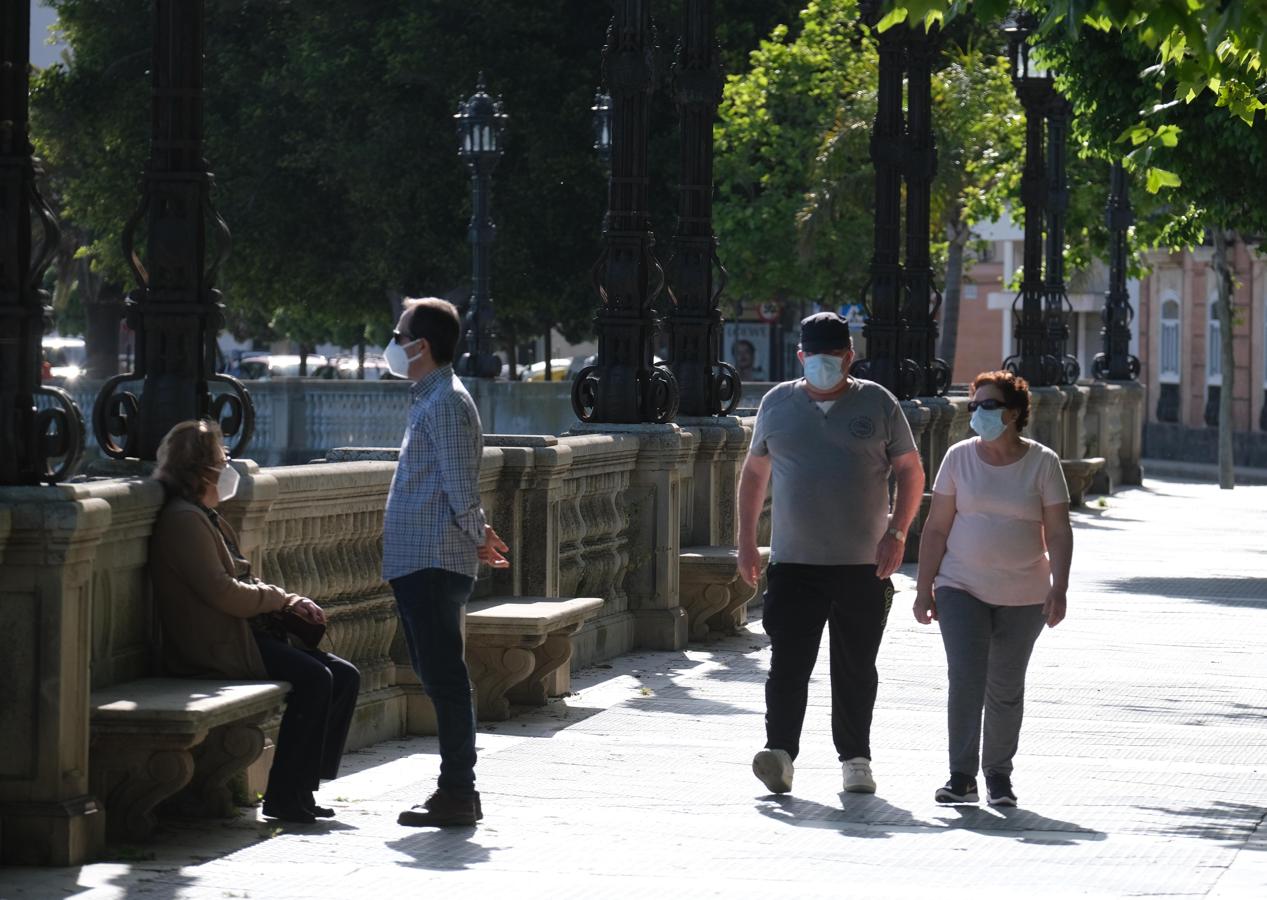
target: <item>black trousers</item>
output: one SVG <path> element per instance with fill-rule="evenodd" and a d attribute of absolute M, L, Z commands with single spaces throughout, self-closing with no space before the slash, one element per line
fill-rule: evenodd
<path fill-rule="evenodd" d="M 290 682 L 292 686 L 280 726 L 273 762 L 269 772 L 267 796 L 284 801 L 302 792 L 317 790 L 320 779 L 336 778 L 359 692 L 360 674 L 354 665 L 329 653 L 298 648 L 284 640 L 255 630 L 255 637 L 269 678 Z"/>
<path fill-rule="evenodd" d="M 784 750 L 796 759 L 807 703 L 808 685 L 819 651 L 824 625 L 829 626 L 833 740 L 840 760 L 861 757 L 871 758 L 870 729 L 878 682 L 875 663 L 893 594 L 892 581 L 877 578 L 874 565 L 825 566 L 779 563 L 769 566 L 762 622 L 771 642 L 772 658 L 766 685 L 766 748 Z"/>

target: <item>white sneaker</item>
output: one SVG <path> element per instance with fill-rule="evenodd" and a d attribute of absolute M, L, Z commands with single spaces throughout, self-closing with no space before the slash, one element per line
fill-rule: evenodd
<path fill-rule="evenodd" d="M 794 770 L 792 760 L 787 751 L 780 749 L 763 749 L 755 755 L 752 765 L 754 773 L 772 793 L 781 794 L 790 792 L 792 788 Z"/>
<path fill-rule="evenodd" d="M 876 793 L 876 783 L 873 777 L 869 759 L 864 757 L 857 757 L 846 760 L 842 765 L 844 791 L 854 793 Z"/>

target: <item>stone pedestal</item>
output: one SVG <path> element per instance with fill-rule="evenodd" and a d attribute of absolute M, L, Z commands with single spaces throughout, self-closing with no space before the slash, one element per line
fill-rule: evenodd
<path fill-rule="evenodd" d="M 635 559 L 632 553 L 624 581 L 629 610 L 634 619 L 636 645 L 649 649 L 681 649 L 687 642 L 687 617 L 679 602 L 679 567 L 681 515 L 681 482 L 690 471 L 693 437 L 675 424 L 638 424 L 634 425 L 586 424 L 577 422 L 569 431 L 574 435 L 608 434 L 635 437 L 640 446 L 625 499 L 625 509 L 629 516 L 628 546 L 639 553 Z"/>
<path fill-rule="evenodd" d="M 1127 485 L 1141 485 L 1143 480 L 1142 456 L 1143 430 L 1146 419 L 1145 398 L 1146 391 L 1144 386 L 1136 381 L 1114 383 L 1121 387 L 1122 399 L 1122 422 L 1119 454 L 1120 464 L 1120 483 Z"/>
<path fill-rule="evenodd" d="M 1069 456 L 1064 447 L 1065 442 L 1064 413 L 1070 398 L 1061 388 L 1052 386 L 1030 388 L 1031 406 L 1029 423 L 1025 430 L 1026 436 L 1050 448 L 1062 458 Z"/>
<path fill-rule="evenodd" d="M 1086 416 L 1088 456 L 1105 458 L 1105 465 L 1093 478 L 1091 492 L 1109 494 L 1121 483 L 1122 475 L 1121 456 L 1123 404 L 1124 392 L 1120 383 L 1095 382 L 1090 387 Z"/>
<path fill-rule="evenodd" d="M 50 487 L 0 487 L 0 506 L 9 522 L 0 581 L 0 630 L 4 643 L 0 658 L 0 683 L 5 689 L 0 711 L 0 859 L 6 865 L 78 865 L 98 854 L 104 843 L 105 817 L 88 788 L 90 666 L 88 650 L 92 626 L 91 586 L 93 562 L 100 541 L 111 521 L 111 506 L 76 484 Z"/>
<path fill-rule="evenodd" d="M 929 419 L 921 446 L 921 455 L 926 477 L 927 486 L 931 488 L 947 451 L 952 444 L 951 431 L 957 412 L 953 403 L 947 397 L 922 397 L 918 400 L 929 413 Z"/>
<path fill-rule="evenodd" d="M 929 426 L 934 414 L 919 400 L 901 401 L 902 409 L 909 425 L 917 448 L 924 447 Z M 919 546 L 922 526 L 931 503 L 931 479 L 927 479 L 923 496 L 917 513 L 908 531 L 904 552 L 904 562 L 917 562 Z"/>
<path fill-rule="evenodd" d="M 1070 385 L 1061 387 L 1067 398 L 1064 414 L 1063 458 L 1074 460 L 1086 458 L 1086 407 L 1091 389 L 1084 385 Z"/>
<path fill-rule="evenodd" d="M 695 445 L 692 481 L 691 516 L 685 521 L 681 541 L 684 546 L 732 546 L 737 536 L 737 489 L 739 477 L 751 437 L 752 426 L 735 416 L 720 417 L 679 417 L 677 423 L 694 437 Z"/>

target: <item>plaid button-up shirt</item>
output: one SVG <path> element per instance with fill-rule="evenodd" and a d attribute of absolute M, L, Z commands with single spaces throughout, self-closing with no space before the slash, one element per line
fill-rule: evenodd
<path fill-rule="evenodd" d="M 440 568 L 473 578 L 479 569 L 477 550 L 485 541 L 485 520 L 477 487 L 483 447 L 482 427 L 475 403 L 450 366 L 442 366 L 412 386 L 408 426 L 401 445 L 398 463 L 389 491 L 384 519 L 383 576 L 386 581 L 428 568 Z"/>

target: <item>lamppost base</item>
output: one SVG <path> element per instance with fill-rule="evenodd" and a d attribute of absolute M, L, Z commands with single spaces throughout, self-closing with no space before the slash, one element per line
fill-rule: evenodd
<path fill-rule="evenodd" d="M 465 353 L 456 361 L 455 370 L 461 376 L 492 379 L 500 375 L 503 365 L 501 359 L 496 355 L 485 353 Z"/>

